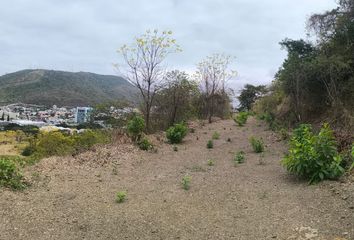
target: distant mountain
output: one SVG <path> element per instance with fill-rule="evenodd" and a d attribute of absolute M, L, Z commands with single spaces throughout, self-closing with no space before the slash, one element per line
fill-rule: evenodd
<path fill-rule="evenodd" d="M 63 106 L 83 106 L 92 105 L 109 101 L 124 100 L 135 102 L 136 100 L 137 89 L 126 80 L 118 76 L 106 75 L 102 75 L 85 72 L 71 72 L 37 69 L 35 70 L 24 70 L 4 75 L 0 77 L 0 103 L 14 103 L 18 102 L 50 106 L 54 105 Z"/>

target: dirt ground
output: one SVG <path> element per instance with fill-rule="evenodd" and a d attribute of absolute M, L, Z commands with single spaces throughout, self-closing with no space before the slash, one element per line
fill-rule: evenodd
<path fill-rule="evenodd" d="M 288 174 L 279 163 L 286 150 L 286 143 L 277 140 L 277 136 L 266 128 L 264 124 L 252 118 L 244 128 L 237 127 L 232 121 L 221 121 L 198 128 L 187 136 L 176 152 L 171 145 L 164 143 L 159 144 L 157 152 L 146 153 L 128 145 L 114 145 L 102 147 L 75 157 L 46 159 L 27 170 L 27 176 L 34 184 L 23 192 L 14 192 L 0 188 L 0 240 L 27 239 L 41 240 L 54 239 L 97 239 L 230 239 L 255 240 L 272 239 L 338 239 L 354 239 L 354 184 L 347 180 L 332 182 L 328 181 L 312 186 Z M 248 141 L 251 136 L 263 137 L 266 147 L 263 164 L 259 164 L 260 156 L 252 151 Z M 234 153 L 241 150 L 246 153 L 246 162 L 235 167 L 232 160 Z M 220 133 L 220 139 L 214 141 L 214 148 L 209 150 L 205 146 L 215 130 Z M 115 193 L 122 190 L 127 191 L 127 200 L 119 204 L 115 202 Z M 184 175 L 191 176 L 191 187 L 188 192 L 181 187 L 181 181 Z M 215 166 L 207 166 L 208 159 L 214 159 Z"/>

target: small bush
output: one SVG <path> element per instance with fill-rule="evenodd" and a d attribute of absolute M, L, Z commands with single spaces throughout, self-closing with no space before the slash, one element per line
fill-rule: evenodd
<path fill-rule="evenodd" d="M 145 120 L 140 116 L 136 115 L 129 121 L 127 125 L 127 129 L 128 133 L 132 139 L 132 140 L 136 142 L 140 140 L 143 134 L 143 132 L 145 128 Z"/>
<path fill-rule="evenodd" d="M 220 134 L 218 132 L 214 132 L 212 136 L 213 141 L 214 140 L 218 140 L 220 138 Z"/>
<path fill-rule="evenodd" d="M 142 150 L 147 151 L 152 149 L 153 147 L 153 146 L 150 141 L 146 138 L 142 138 L 144 139 L 141 139 L 138 143 L 139 148 Z"/>
<path fill-rule="evenodd" d="M 21 154 L 21 155 L 26 156 L 30 156 L 35 152 L 35 148 L 32 146 L 26 146 L 23 150 Z"/>
<path fill-rule="evenodd" d="M 258 139 L 254 137 L 251 137 L 250 142 L 251 145 L 255 153 L 260 153 L 264 151 L 264 144 L 262 139 Z"/>
<path fill-rule="evenodd" d="M 168 129 L 166 132 L 166 136 L 170 143 L 172 144 L 176 144 L 181 143 L 184 137 L 186 136 L 188 129 L 183 123 L 178 123 L 180 124 L 176 124 Z"/>
<path fill-rule="evenodd" d="M 207 143 L 207 147 L 208 149 L 212 149 L 213 147 L 213 141 L 211 140 L 210 139 Z"/>
<path fill-rule="evenodd" d="M 308 179 L 310 184 L 319 182 L 325 179 L 335 179 L 343 174 L 344 170 L 340 165 L 342 160 L 337 150 L 336 144 L 333 133 L 328 124 L 324 124 L 318 135 L 314 134 L 310 125 L 302 124 L 299 128 L 295 129 L 290 144 L 289 152 L 285 157 L 282 162 L 289 172 L 293 173 L 301 177 Z"/>
<path fill-rule="evenodd" d="M 236 153 L 234 157 L 234 160 L 235 164 L 240 164 L 245 162 L 245 153 L 242 151 L 240 151 Z"/>
<path fill-rule="evenodd" d="M 3 186 L 11 188 L 15 190 L 21 190 L 21 189 L 25 188 L 25 184 L 23 182 L 23 177 L 15 163 L 10 159 L 3 157 L 1 158 L 0 159 L 0 186 Z"/>
<path fill-rule="evenodd" d="M 209 159 L 207 163 L 208 166 L 214 166 L 215 164 L 214 160 L 210 159 Z"/>
<path fill-rule="evenodd" d="M 121 203 L 125 201 L 126 197 L 126 195 L 127 195 L 125 191 L 120 191 L 116 193 L 116 201 L 117 203 Z"/>
<path fill-rule="evenodd" d="M 246 124 L 248 117 L 248 113 L 246 112 L 239 112 L 234 118 L 235 123 L 239 125 L 237 126 L 244 126 Z"/>
<path fill-rule="evenodd" d="M 182 179 L 182 186 L 184 190 L 188 190 L 190 189 L 191 177 L 189 176 L 184 176 Z"/>

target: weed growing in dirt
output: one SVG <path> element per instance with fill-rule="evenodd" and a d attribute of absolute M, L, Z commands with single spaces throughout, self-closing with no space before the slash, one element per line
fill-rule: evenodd
<path fill-rule="evenodd" d="M 168 129 L 167 128 L 166 135 L 167 138 L 171 144 L 176 144 L 181 143 L 183 139 L 187 134 L 188 129 L 186 125 L 182 123 L 178 123 L 180 124 L 176 124 Z"/>
<path fill-rule="evenodd" d="M 207 163 L 208 166 L 214 166 L 215 164 L 214 160 L 210 159 L 209 159 Z"/>
<path fill-rule="evenodd" d="M 14 190 L 20 190 L 24 189 L 26 185 L 25 185 L 23 181 L 23 177 L 14 161 L 8 158 L 4 157 L 0 158 L 0 186 L 8 187 Z"/>
<path fill-rule="evenodd" d="M 184 176 L 182 179 L 182 186 L 184 190 L 188 190 L 190 189 L 191 177 L 189 176 Z"/>
<path fill-rule="evenodd" d="M 212 149 L 214 146 L 213 145 L 213 141 L 211 140 L 210 139 L 207 143 L 207 147 L 208 149 Z"/>
<path fill-rule="evenodd" d="M 117 203 L 121 203 L 125 201 L 127 193 L 124 191 L 120 191 L 116 193 L 116 201 Z"/>
<path fill-rule="evenodd" d="M 142 138 L 144 139 L 141 139 L 138 143 L 139 148 L 142 150 L 147 151 L 153 149 L 153 145 L 151 143 L 147 138 Z"/>
<path fill-rule="evenodd" d="M 294 130 L 293 136 L 290 142 L 290 147 L 289 152 L 285 157 L 282 162 L 289 172 L 294 173 L 299 176 L 308 179 L 310 184 L 319 182 L 325 179 L 336 179 L 344 173 L 344 169 L 340 166 L 342 159 L 337 150 L 336 142 L 333 133 L 328 124 L 324 124 L 317 136 L 312 131 L 311 125 L 302 124 L 300 127 Z"/>
<path fill-rule="evenodd" d="M 214 132 L 212 136 L 213 141 L 214 140 L 218 140 L 220 137 L 220 133 L 216 132 Z"/>
<path fill-rule="evenodd" d="M 245 153 L 242 151 L 240 151 L 236 153 L 234 157 L 234 161 L 235 165 L 244 163 L 245 161 Z"/>
<path fill-rule="evenodd" d="M 258 139 L 254 137 L 251 137 L 250 142 L 251 145 L 255 153 L 260 153 L 264 151 L 264 143 L 262 139 Z"/>
<path fill-rule="evenodd" d="M 248 117 L 249 114 L 246 112 L 241 112 L 239 113 L 235 116 L 233 120 L 234 120 L 237 125 L 238 123 L 238 126 L 244 126 L 246 124 Z"/>

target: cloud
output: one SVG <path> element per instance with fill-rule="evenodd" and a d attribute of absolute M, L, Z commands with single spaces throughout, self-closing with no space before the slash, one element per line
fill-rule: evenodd
<path fill-rule="evenodd" d="M 296 38 L 305 38 L 305 22 L 307 17 L 314 12 L 321 12 L 335 7 L 335 0 L 270 0 L 266 1 L 252 0 L 156 0 L 147 1 L 141 0 L 107 0 L 103 1 L 95 0 L 63 0 L 59 1 L 49 0 L 2 0 L 2 6 L 0 10 L 0 75 L 26 68 L 44 68 L 74 71 L 88 71 L 106 74 L 115 74 L 112 64 L 120 61 L 116 51 L 122 44 L 131 42 L 134 37 L 149 28 L 170 29 L 184 50 L 182 53 L 171 56 L 166 60 L 169 67 L 190 70 L 194 68 L 195 64 L 207 55 L 217 52 L 227 53 L 236 57 L 235 66 L 239 73 L 239 77 L 230 84 L 239 88 L 242 83 L 249 82 L 254 84 L 261 83 L 269 83 L 285 57 L 285 53 L 281 51 L 278 42 L 287 37 Z"/>

